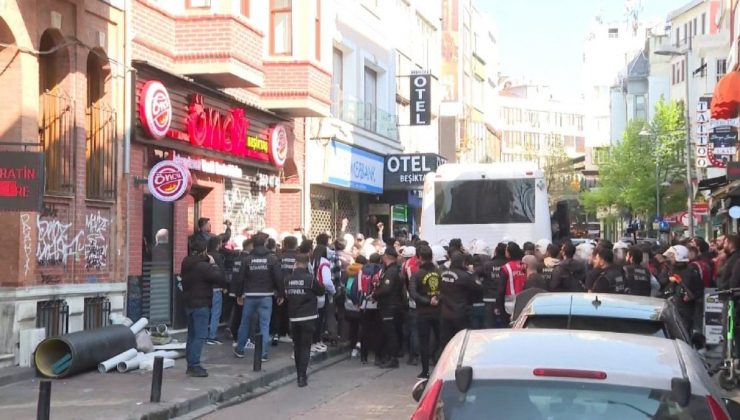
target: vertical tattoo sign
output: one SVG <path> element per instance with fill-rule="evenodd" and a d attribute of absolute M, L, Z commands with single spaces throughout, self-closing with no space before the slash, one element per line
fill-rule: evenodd
<path fill-rule="evenodd" d="M 426 125 L 430 125 L 431 121 L 431 75 L 427 73 L 411 73 L 410 80 L 410 126 Z"/>

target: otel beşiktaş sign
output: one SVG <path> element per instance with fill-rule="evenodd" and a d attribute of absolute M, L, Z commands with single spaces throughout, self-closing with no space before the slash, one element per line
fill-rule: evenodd
<path fill-rule="evenodd" d="M 139 118 L 147 134 L 158 140 L 166 137 L 187 142 L 196 147 L 225 153 L 233 156 L 268 162 L 279 169 L 286 163 L 288 151 L 288 136 L 285 127 L 281 124 L 271 125 L 265 139 L 248 135 L 250 120 L 246 118 L 244 110 L 240 108 L 231 108 L 225 116 L 217 110 L 205 106 L 203 95 L 193 94 L 187 112 L 186 131 L 177 130 L 170 127 L 172 120 L 172 105 L 166 89 L 162 83 L 152 79 L 144 84 L 140 95 Z"/>

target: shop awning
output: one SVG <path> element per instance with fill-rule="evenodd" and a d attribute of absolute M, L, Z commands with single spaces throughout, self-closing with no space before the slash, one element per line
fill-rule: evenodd
<path fill-rule="evenodd" d="M 736 71 L 730 71 L 718 81 L 713 93 L 711 104 L 711 119 L 730 119 L 738 116 L 738 107 L 740 104 L 740 72 Z"/>
<path fill-rule="evenodd" d="M 712 199 L 721 199 L 729 197 L 740 197 L 740 180 L 736 180 L 712 192 Z"/>

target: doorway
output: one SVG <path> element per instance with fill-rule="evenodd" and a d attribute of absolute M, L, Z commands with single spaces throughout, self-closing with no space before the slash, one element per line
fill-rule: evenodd
<path fill-rule="evenodd" d="M 144 218 L 143 222 L 144 246 L 142 257 L 142 297 L 143 315 L 149 319 L 150 324 L 172 324 L 175 313 L 172 302 L 172 297 L 176 290 L 176 283 L 173 279 L 173 214 L 174 208 L 173 204 L 155 199 L 152 195 L 146 194 L 144 198 Z"/>

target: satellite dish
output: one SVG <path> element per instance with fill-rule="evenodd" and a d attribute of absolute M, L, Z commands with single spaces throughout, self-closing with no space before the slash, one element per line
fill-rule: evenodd
<path fill-rule="evenodd" d="M 740 206 L 732 206 L 729 210 L 729 215 L 734 219 L 740 219 Z"/>

